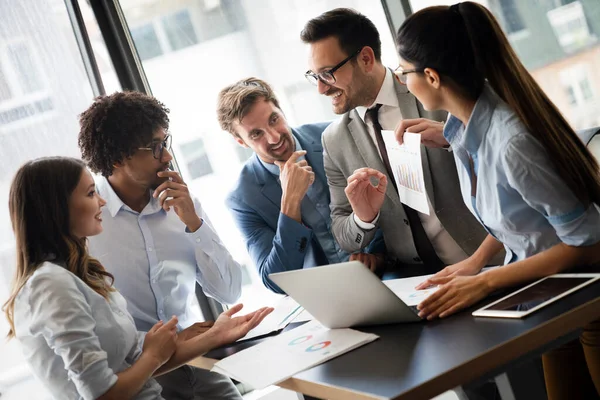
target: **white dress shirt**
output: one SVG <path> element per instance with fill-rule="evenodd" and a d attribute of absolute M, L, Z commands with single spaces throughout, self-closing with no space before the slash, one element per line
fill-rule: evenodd
<path fill-rule="evenodd" d="M 468 256 L 445 229 L 439 220 L 432 207 L 430 199 L 428 199 L 430 215 L 418 213 L 424 229 L 432 245 L 441 261 L 448 265 L 456 263 L 465 259 Z M 374 102 L 369 108 L 373 107 L 377 104 L 382 104 L 378 112 L 378 120 L 383 130 L 394 130 L 402 118 L 391 70 L 386 68 L 386 74 L 381 88 Z M 355 222 L 363 229 L 373 229 L 379 217 L 379 214 L 374 221 L 370 223 L 362 221 L 354 214 Z M 373 128 L 370 124 L 365 124 L 368 132 L 377 149 L 381 158 L 381 156 Z M 368 107 L 356 107 L 357 112 L 364 122 Z"/>
<path fill-rule="evenodd" d="M 53 398 L 63 400 L 95 399 L 107 392 L 117 381 L 117 373 L 126 370 L 140 357 L 145 333 L 137 331 L 131 315 L 127 312 L 125 299 L 117 292 L 111 292 L 107 300 L 92 289 L 79 278 L 58 264 L 46 262 L 34 272 L 16 297 L 14 311 L 15 333 L 22 346 L 23 353 L 35 376 L 42 382 Z M 149 379 L 134 399 L 152 400 L 161 399 L 161 386 L 153 379 Z"/>
<path fill-rule="evenodd" d="M 139 330 L 147 331 L 159 320 L 165 321 L 176 315 L 179 320 L 178 328 L 183 329 L 202 319 L 195 292 L 196 280 L 205 293 L 223 303 L 233 303 L 239 298 L 241 291 L 241 267 L 232 257 L 212 227 L 199 202 L 194 198 L 196 212 L 203 220 L 202 226 L 195 232 L 189 232 L 172 208 L 168 213 L 161 208 L 158 200 L 152 197 L 141 213 L 134 211 L 121 201 L 106 178 L 100 176 L 96 181 L 98 193 L 108 202 L 102 211 L 103 233 L 89 238 L 89 250 L 115 278 L 115 286 L 127 300 L 129 310 Z"/>

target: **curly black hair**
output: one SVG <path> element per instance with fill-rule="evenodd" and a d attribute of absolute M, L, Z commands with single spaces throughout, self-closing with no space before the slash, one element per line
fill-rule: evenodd
<path fill-rule="evenodd" d="M 166 131 L 169 126 L 168 108 L 162 103 L 153 97 L 139 92 L 125 91 L 95 98 L 93 104 L 79 116 L 80 128 L 78 142 L 83 159 L 94 173 L 99 173 L 106 177 L 112 175 L 114 164 L 132 156 L 138 147 L 143 147 L 152 141 L 152 137 L 158 128 L 162 128 Z"/>

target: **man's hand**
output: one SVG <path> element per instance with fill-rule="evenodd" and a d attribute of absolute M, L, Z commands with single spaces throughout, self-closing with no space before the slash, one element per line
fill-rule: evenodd
<path fill-rule="evenodd" d="M 202 334 L 206 332 L 214 325 L 214 321 L 205 321 L 196 323 L 178 333 L 178 339 L 181 341 L 185 341 L 194 337 Z"/>
<path fill-rule="evenodd" d="M 383 254 L 358 253 L 357 253 L 355 253 L 350 255 L 350 261 L 356 260 L 362 262 L 371 272 L 375 273 L 384 263 L 384 259 Z"/>
<path fill-rule="evenodd" d="M 214 335 L 219 345 L 221 345 L 233 342 L 245 336 L 249 331 L 255 327 L 269 314 L 274 310 L 270 307 L 265 307 L 243 316 L 232 317 L 243 308 L 243 304 L 238 304 L 233 306 L 228 310 L 219 315 L 213 326 L 208 333 Z"/>
<path fill-rule="evenodd" d="M 202 224 L 202 220 L 197 214 L 187 186 L 177 171 L 161 171 L 156 174 L 160 177 L 166 177 L 171 179 L 164 182 L 153 192 L 153 197 L 159 199 L 159 203 L 165 211 L 169 211 L 172 207 L 180 219 L 186 226 L 190 232 L 195 232 Z"/>
<path fill-rule="evenodd" d="M 403 144 L 403 137 L 405 132 L 408 132 L 421 134 L 421 143 L 426 146 L 435 148 L 448 147 L 449 145 L 443 135 L 443 131 L 444 123 L 422 118 L 416 119 L 404 119 L 400 121 L 395 130 L 395 135 L 398 143 Z"/>
<path fill-rule="evenodd" d="M 301 223 L 301 202 L 315 178 L 314 172 L 305 159 L 298 162 L 298 158 L 306 154 L 306 150 L 294 152 L 286 162 L 276 161 L 275 163 L 280 169 L 280 179 L 282 190 L 282 194 L 281 209 L 282 213 L 295 220 Z"/>
<path fill-rule="evenodd" d="M 347 180 L 348 184 L 345 190 L 346 195 L 356 216 L 362 221 L 369 222 L 373 221 L 379 212 L 385 198 L 385 194 L 387 187 L 387 177 L 381 172 L 371 168 L 360 168 L 353 173 Z M 378 182 L 373 184 L 372 179 Z"/>

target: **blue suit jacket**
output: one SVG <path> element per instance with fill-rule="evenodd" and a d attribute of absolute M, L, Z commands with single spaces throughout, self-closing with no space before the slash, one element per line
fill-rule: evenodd
<path fill-rule="evenodd" d="M 255 153 L 246 163 L 234 188 L 227 198 L 226 203 L 246 241 L 246 247 L 265 285 L 275 292 L 282 293 L 284 292 L 267 277 L 270 273 L 301 269 L 307 267 L 329 264 L 311 228 L 288 217 L 280 212 L 282 189 L 276 178 L 262 164 Z M 306 124 L 291 130 L 293 134 L 307 153 L 305 157 L 315 173 L 315 178 L 327 185 L 327 179 L 324 171 L 321 138 L 322 133 L 329 123 Z M 384 242 L 380 240 L 380 247 Z M 384 252 L 378 248 L 378 252 Z"/>

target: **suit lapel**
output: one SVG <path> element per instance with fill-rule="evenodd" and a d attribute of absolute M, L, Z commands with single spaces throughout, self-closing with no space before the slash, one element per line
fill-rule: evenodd
<path fill-rule="evenodd" d="M 274 176 L 263 166 L 256 154 L 254 154 L 252 160 L 252 168 L 256 177 L 256 183 L 262 186 L 261 193 L 280 211 L 282 192 L 281 187 Z"/>
<path fill-rule="evenodd" d="M 394 178 L 389 176 L 386 171 L 386 169 L 379 155 L 379 153 L 368 132 L 366 126 L 354 108 L 349 114 L 349 119 L 348 128 L 355 142 L 359 152 L 368 167 L 375 169 L 385 174 L 388 179 L 388 185 L 386 190 L 386 194 L 395 204 L 400 205 L 401 203 L 393 185 L 391 182 Z"/>
<path fill-rule="evenodd" d="M 296 131 L 294 131 L 295 136 L 299 141 L 301 146 L 307 153 L 305 157 L 312 168 L 314 173 L 322 182 L 326 183 L 326 177 L 324 173 L 323 152 L 321 143 L 315 140 L 305 141 L 301 135 L 298 135 Z"/>
<path fill-rule="evenodd" d="M 399 106 L 401 113 L 403 119 L 412 119 L 421 118 L 418 106 L 417 105 L 417 99 L 408 90 L 406 86 L 402 84 L 396 79 L 394 79 L 394 85 L 398 99 Z M 428 151 L 424 145 L 421 145 L 421 158 L 425 185 L 429 200 L 431 203 L 433 208 L 435 209 L 433 188 L 431 173 L 429 166 Z"/>

